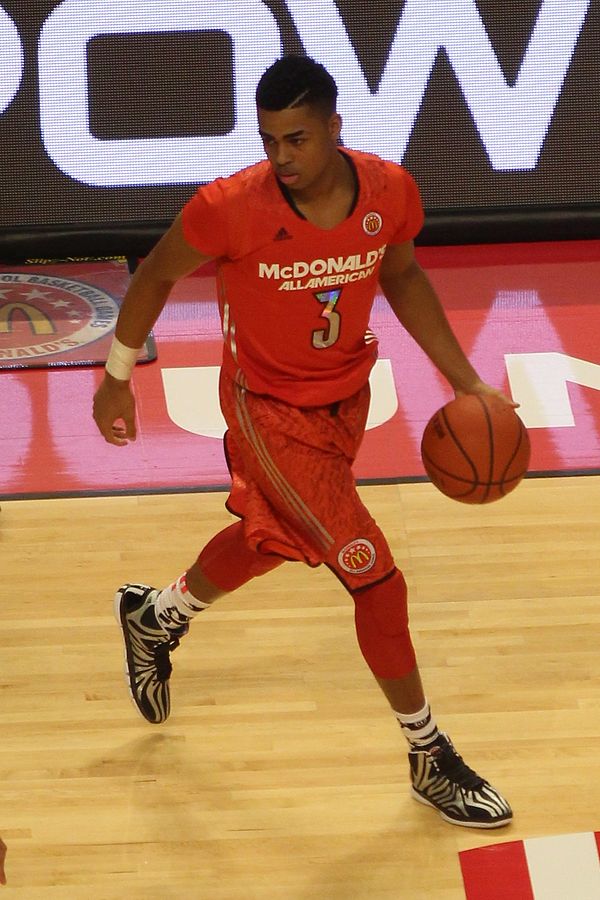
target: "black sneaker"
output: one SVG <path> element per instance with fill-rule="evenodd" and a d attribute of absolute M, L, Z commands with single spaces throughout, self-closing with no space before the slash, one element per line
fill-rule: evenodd
<path fill-rule="evenodd" d="M 440 734 L 434 745 L 426 749 L 414 749 L 409 752 L 413 796 L 418 801 L 437 809 L 443 819 L 450 823 L 469 827 L 489 829 L 504 826 L 512 820 L 512 811 L 506 800 L 486 781 L 466 765 L 446 734 Z"/>
<path fill-rule="evenodd" d="M 170 711 L 170 697 L 169 680 L 172 669 L 169 653 L 179 645 L 179 639 L 188 631 L 188 625 L 183 626 L 175 632 L 168 632 L 159 625 L 156 617 L 154 604 L 159 591 L 147 585 L 126 584 L 117 591 L 114 603 L 115 615 L 122 629 L 125 647 L 126 677 L 132 699 L 141 715 L 151 724 L 160 724 L 168 718 Z"/>

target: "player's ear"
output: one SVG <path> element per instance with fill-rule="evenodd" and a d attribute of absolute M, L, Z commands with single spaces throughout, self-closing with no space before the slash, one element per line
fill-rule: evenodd
<path fill-rule="evenodd" d="M 332 114 L 329 120 L 329 132 L 332 139 L 336 144 L 339 140 L 342 126 L 342 119 L 338 112 Z"/>

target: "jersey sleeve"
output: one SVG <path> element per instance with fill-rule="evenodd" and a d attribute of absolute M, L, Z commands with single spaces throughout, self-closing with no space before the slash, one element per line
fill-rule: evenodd
<path fill-rule="evenodd" d="M 419 190 L 415 181 L 405 168 L 398 166 L 393 166 L 390 188 L 393 190 L 402 213 L 400 214 L 398 228 L 389 243 L 394 244 L 402 243 L 413 239 L 420 231 L 424 223 L 424 212 Z"/>
<path fill-rule="evenodd" d="M 216 258 L 228 256 L 230 252 L 230 241 L 224 192 L 219 178 L 217 180 L 199 188 L 195 194 L 183 208 L 182 213 L 183 234 L 186 242 L 201 253 Z"/>

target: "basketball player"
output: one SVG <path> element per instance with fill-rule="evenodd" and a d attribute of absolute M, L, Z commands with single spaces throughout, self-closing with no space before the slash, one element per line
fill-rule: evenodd
<path fill-rule="evenodd" d="M 135 438 L 134 401 L 129 384 L 135 361 L 175 282 L 211 259 L 217 260 L 218 291 L 224 338 L 219 400 L 228 428 L 224 445 L 233 483 L 226 507 L 241 519 L 212 538 L 186 572 L 161 591 L 146 585 L 125 585 L 116 592 L 115 609 L 123 631 L 130 690 L 139 712 L 151 723 L 163 723 L 170 713 L 170 654 L 188 630 L 191 619 L 207 610 L 215 600 L 290 560 L 328 567 L 353 598 L 359 646 L 406 736 L 414 798 L 437 809 L 447 822 L 489 829 L 507 824 L 513 816 L 509 805 L 497 790 L 464 763 L 446 734 L 440 732 L 424 694 L 409 631 L 406 585 L 381 531 L 358 497 L 351 468 L 364 432 L 369 402 L 368 377 L 377 355 L 377 342 L 367 325 L 378 282 L 398 319 L 458 393 L 494 394 L 512 406 L 511 400 L 481 381 L 457 343 L 431 285 L 413 257 L 413 240 L 424 220 L 416 183 L 400 166 L 340 146 L 341 117 L 336 111 L 337 85 L 323 67 L 307 57 L 287 56 L 276 62 L 261 78 L 256 92 L 258 124 L 267 160 L 200 188 L 136 272 L 122 305 L 104 379 L 94 398 L 94 419 L 107 442 L 120 446 Z"/>

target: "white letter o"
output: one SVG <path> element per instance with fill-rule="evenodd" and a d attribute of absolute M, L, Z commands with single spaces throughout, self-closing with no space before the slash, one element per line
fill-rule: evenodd
<path fill-rule="evenodd" d="M 19 34 L 13 21 L 0 5 L 0 115 L 6 110 L 14 98 L 20 86 L 24 67 L 24 56 Z"/>
<path fill-rule="evenodd" d="M 275 19 L 261 0 L 246 0 L 242 9 L 236 4 L 216 4 L 211 0 L 174 0 L 164 4 L 155 0 L 64 0 L 47 19 L 41 31 L 39 48 L 40 114 L 42 137 L 47 152 L 59 169 L 72 178 L 95 187 L 207 182 L 255 162 L 263 153 L 257 131 L 254 96 L 256 84 L 265 69 L 282 54 L 281 40 Z M 87 43 L 95 36 L 109 34 L 215 30 L 225 30 L 232 38 L 234 62 L 236 123 L 233 131 L 223 136 L 105 140 L 97 139 L 89 130 Z"/>

